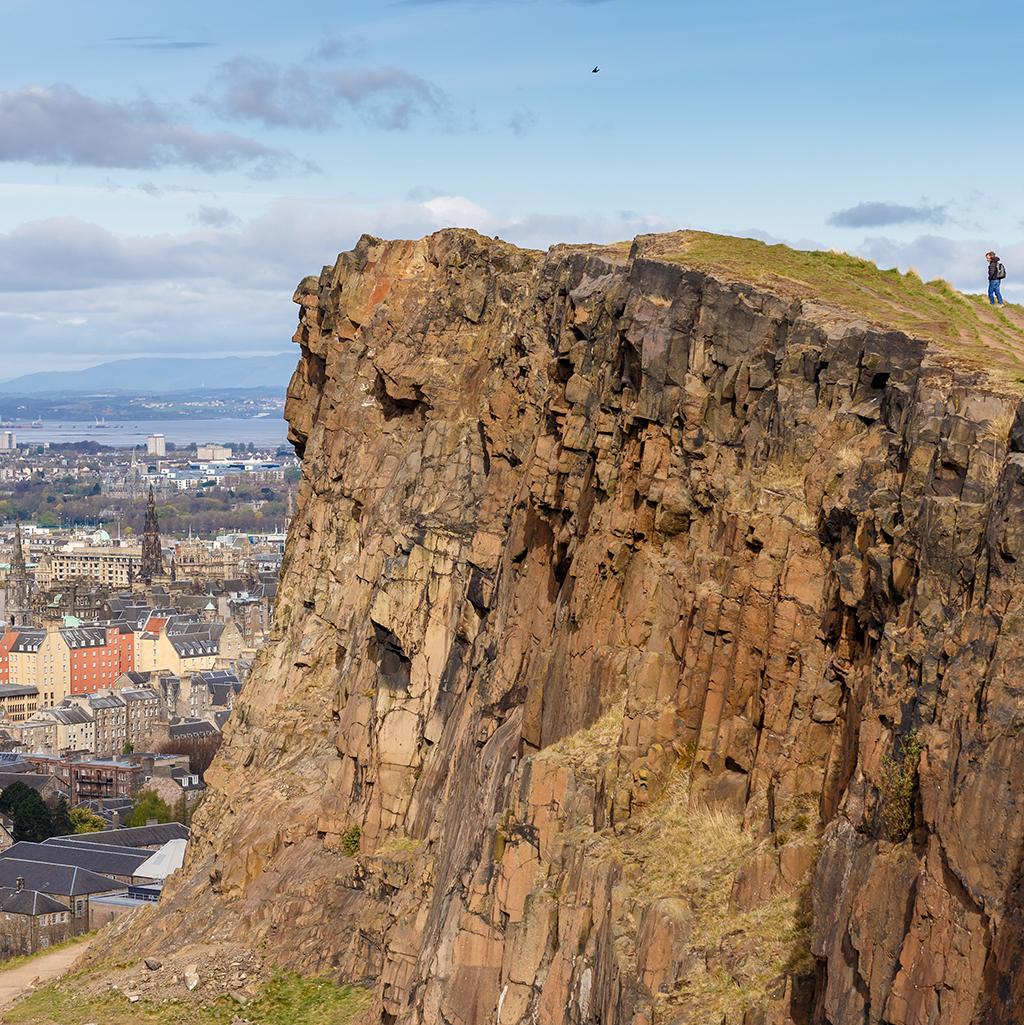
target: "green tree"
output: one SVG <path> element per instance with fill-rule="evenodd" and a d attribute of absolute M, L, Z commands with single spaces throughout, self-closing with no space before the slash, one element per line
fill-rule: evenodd
<path fill-rule="evenodd" d="M 155 791 L 143 789 L 139 792 L 135 799 L 132 810 L 125 819 L 125 825 L 131 827 L 146 825 L 151 819 L 161 823 L 166 823 L 174 820 L 174 816 L 171 808 Z"/>
<path fill-rule="evenodd" d="M 68 800 L 62 795 L 55 805 L 50 809 L 52 835 L 59 836 L 65 836 L 73 832 L 73 826 L 70 819 Z"/>
<path fill-rule="evenodd" d="M 5 787 L 0 796 L 0 810 L 13 820 L 13 837 L 15 841 L 40 842 L 56 834 L 52 814 L 36 790 L 19 781 Z"/>
<path fill-rule="evenodd" d="M 106 823 L 103 818 L 85 807 L 75 807 L 70 810 L 69 814 L 72 830 L 76 834 L 100 831 L 106 829 Z"/>

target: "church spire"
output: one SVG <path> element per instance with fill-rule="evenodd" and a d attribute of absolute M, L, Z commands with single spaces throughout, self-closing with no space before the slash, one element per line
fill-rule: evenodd
<path fill-rule="evenodd" d="M 27 575 L 22 544 L 22 538 L 20 526 L 20 518 L 16 518 L 15 529 L 6 590 L 6 616 L 12 626 L 24 626 L 29 625 L 30 612 Z"/>
<path fill-rule="evenodd" d="M 162 575 L 162 559 L 158 519 L 156 511 L 153 487 L 150 485 L 144 524 L 141 559 L 140 576 L 141 580 L 148 584 L 152 582 L 153 578 Z"/>

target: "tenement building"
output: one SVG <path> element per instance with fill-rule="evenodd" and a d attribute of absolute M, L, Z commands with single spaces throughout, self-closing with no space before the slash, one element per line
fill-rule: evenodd
<path fill-rule="evenodd" d="M 142 550 L 139 546 L 113 545 L 96 546 L 78 545 L 68 545 L 61 549 L 46 553 L 41 557 L 36 573 L 37 587 L 47 588 L 53 585 L 74 580 L 79 581 L 86 580 L 113 588 L 129 588 L 140 572 L 142 561 Z"/>
<path fill-rule="evenodd" d="M 120 675 L 135 668 L 135 635 L 129 625 L 108 626 L 92 625 L 61 629 L 53 625 L 45 629 L 9 629 L 0 641 L 0 684 L 30 685 L 39 688 L 40 706 L 52 706 L 71 694 L 89 694 L 110 687 Z"/>

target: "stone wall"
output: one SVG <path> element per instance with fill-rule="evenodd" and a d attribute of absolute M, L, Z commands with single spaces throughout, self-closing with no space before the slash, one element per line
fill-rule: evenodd
<path fill-rule="evenodd" d="M 542 255 L 452 230 L 412 243 L 368 239 L 298 287 L 300 359 L 285 410 L 304 469 L 270 645 L 261 652 L 212 771 L 186 869 L 141 931 L 111 941 L 140 952 L 194 936 L 260 945 L 286 966 L 374 985 L 382 1023 L 501 1023 L 913 1024 L 1017 1021 L 1024 802 L 1015 767 L 1024 757 L 1018 671 L 1024 652 L 1019 564 L 1024 553 L 1024 427 L 1018 398 L 923 341 L 875 328 L 840 312 L 688 268 L 674 236 L 641 237 L 630 247 L 557 247 Z"/>
<path fill-rule="evenodd" d="M 77 928 L 74 920 L 43 923 L 38 916 L 0 912 L 0 962 L 11 958 L 32 954 L 68 940 L 83 930 Z M 41 916 L 51 920 L 53 915 Z"/>

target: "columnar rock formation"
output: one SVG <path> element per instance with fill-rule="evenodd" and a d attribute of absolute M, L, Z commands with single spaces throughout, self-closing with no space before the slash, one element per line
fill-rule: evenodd
<path fill-rule="evenodd" d="M 367 239 L 298 288 L 300 357 L 285 411 L 304 469 L 279 598 L 276 640 L 262 652 L 214 770 L 186 873 L 150 920 L 144 945 L 205 939 L 254 943 L 284 964 L 374 986 L 382 1023 L 876 1023 L 961 1025 L 1020 1021 L 1024 807 L 1020 673 L 1024 656 L 1024 418 L 1017 397 L 924 341 L 687 265 L 684 236 L 646 236 L 629 245 L 529 251 L 451 230 L 414 243 Z"/>

